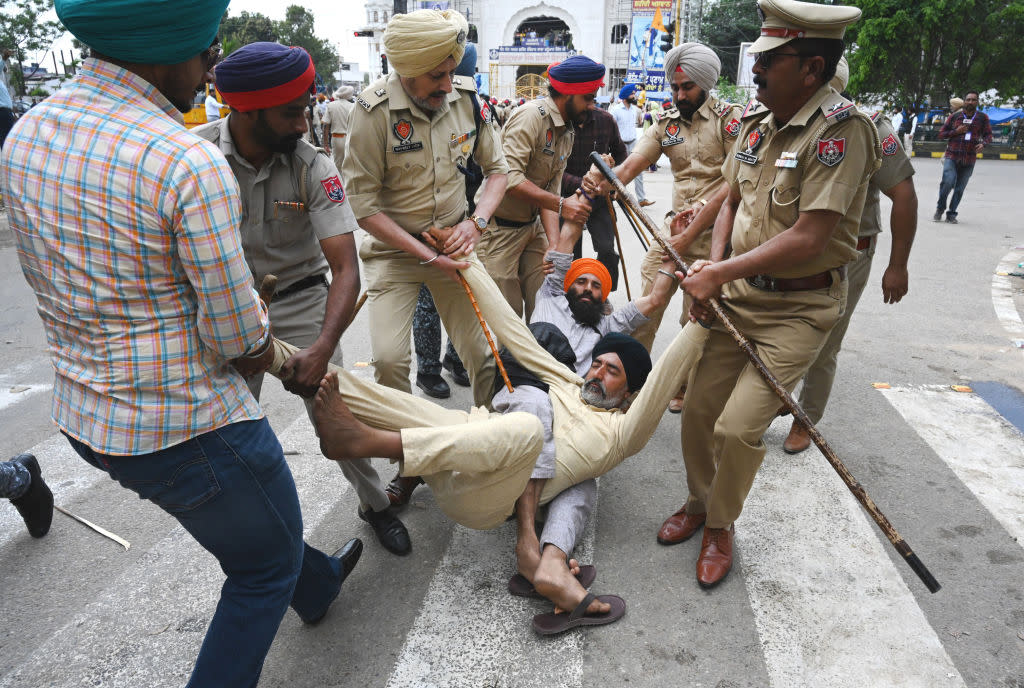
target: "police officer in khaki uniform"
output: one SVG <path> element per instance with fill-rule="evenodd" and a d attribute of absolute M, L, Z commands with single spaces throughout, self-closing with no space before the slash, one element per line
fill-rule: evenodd
<path fill-rule="evenodd" d="M 664 233 L 679 236 L 672 243 L 688 264 L 698 259 L 707 259 L 710 253 L 711 228 L 720 204 L 704 210 L 708 203 L 723 186 L 721 168 L 739 133 L 741 109 L 709 94 L 719 78 L 721 62 L 713 50 L 701 44 L 691 42 L 676 46 L 665 55 L 665 68 L 676 106 L 655 116 L 656 122 L 640 136 L 630 156 L 615 171 L 624 185 L 658 161 L 662 154 L 668 156 L 673 174 L 672 212 L 666 217 Z M 658 243 L 652 243 L 641 268 L 643 295 L 650 294 L 665 253 Z M 650 321 L 637 328 L 632 335 L 650 350 L 667 305 L 649 314 Z M 585 191 L 601 193 L 610 187 L 597 170 L 591 170 L 584 184 Z M 696 207 L 696 215 L 688 213 Z"/>
<path fill-rule="evenodd" d="M 548 246 L 557 243 L 559 235 L 559 216 L 583 224 L 589 215 L 591 205 L 579 196 L 561 197 L 561 180 L 574 140 L 574 124 L 585 120 L 587 110 L 593 107 L 597 90 L 603 85 L 605 67 L 584 56 L 574 56 L 549 68 L 549 94 L 547 98 L 520 105 L 510 115 L 502 131 L 502 145 L 509 167 L 507 190 L 478 246 L 479 257 L 513 309 L 528 321 L 533 310 L 535 296 L 543 280 L 543 265 Z"/>
<path fill-rule="evenodd" d="M 845 27 L 860 17 L 860 9 L 783 0 L 758 0 L 763 19 L 760 39 L 752 45 L 757 99 L 746 106 L 737 143 L 722 169 L 731 191 L 714 224 L 710 261 L 696 261 L 682 286 L 695 301 L 690 314 L 701 321 L 712 319 L 704 300 L 725 295 L 722 305 L 782 385 L 792 390 L 844 309 L 847 290 L 844 266 L 856 258 L 857 231 L 870 177 L 877 168 L 880 155 L 876 128 L 862 112 L 828 85 L 842 54 Z M 679 542 L 705 526 L 696 575 L 701 586 L 713 586 L 724 578 L 732 566 L 734 525 L 765 453 L 762 436 L 776 414 L 780 402 L 721 323 L 715 322 L 687 394 L 702 403 L 687 403 L 683 410 L 683 450 L 689 494 L 685 507 L 671 517 L 678 521 Z"/>
<path fill-rule="evenodd" d="M 474 250 L 504 191 L 507 170 L 496 128 L 477 113 L 474 80 L 452 76 L 465 51 L 467 24 L 464 16 L 454 11 L 423 10 L 393 16 L 386 29 L 383 46 L 395 72 L 371 84 L 358 98 L 353 112 L 344 169 L 350 200 L 359 225 L 369 233 L 360 248 L 367 282 L 370 335 L 377 381 L 399 390 L 410 392 L 410 327 L 421 283 L 429 288 L 445 328 L 470 374 L 475 405 L 485 406 L 490 400 L 495 365 L 468 297 L 457 280 L 456 271 L 477 260 Z M 474 216 L 467 216 L 466 179 L 460 170 L 471 153 L 485 175 Z M 455 228 L 448 240 L 436 249 L 420 237 L 431 228 Z"/>
<path fill-rule="evenodd" d="M 338 170 L 342 169 L 344 160 L 346 143 L 349 127 L 349 123 L 354 104 L 351 100 L 354 89 L 350 86 L 342 86 L 335 93 L 333 101 L 327 103 L 325 114 L 322 119 L 324 148 L 329 147 L 335 164 Z"/>
<path fill-rule="evenodd" d="M 858 257 L 847 265 L 848 289 L 847 308 L 827 337 L 820 351 L 804 377 L 799 403 L 815 425 L 820 421 L 828 401 L 835 375 L 838 354 L 854 310 L 867 283 L 878 236 L 882 232 L 881 219 L 880 192 L 886 194 L 892 201 L 890 220 L 892 236 L 889 262 L 882 279 L 883 299 L 885 303 L 898 303 L 908 291 L 908 262 L 917 224 L 917 198 L 912 178 L 914 169 L 891 123 L 880 111 L 870 117 L 877 127 L 882 150 L 881 166 L 871 179 L 860 225 L 857 244 Z M 789 454 L 798 453 L 810 447 L 810 438 L 803 426 L 794 421 L 782 448 Z M 831 84 L 838 91 L 844 91 L 849 77 L 849 69 L 844 57 Z"/>
<path fill-rule="evenodd" d="M 275 335 L 303 348 L 285 363 L 285 370 L 291 372 L 286 389 L 310 398 L 330 363 L 342 365 L 340 337 L 351 318 L 360 284 L 358 260 L 352 232 L 358 227 L 336 169 L 329 158 L 301 138 L 306 126 L 306 107 L 314 73 L 309 55 L 300 48 L 289 48 L 276 43 L 254 43 L 240 48 L 219 64 L 216 76 L 222 96 L 232 109 L 228 117 L 193 130 L 218 146 L 231 166 L 239 185 L 245 219 L 241 227 L 242 243 L 249 267 L 258 284 L 267 273 L 277 275 L 279 286 L 269 307 Z M 384 547 L 397 554 L 407 554 L 411 548 L 406 527 L 393 515 L 380 478 L 368 459 L 355 462 L 338 462 L 344 475 L 355 488 L 360 500 L 359 516 L 371 524 Z M 259 400 L 263 374 L 247 379 L 251 392 Z"/>

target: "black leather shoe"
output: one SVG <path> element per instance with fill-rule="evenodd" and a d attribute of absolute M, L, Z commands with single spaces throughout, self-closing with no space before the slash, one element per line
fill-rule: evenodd
<path fill-rule="evenodd" d="M 450 387 L 440 374 L 418 374 L 416 378 L 416 385 L 430 397 L 442 399 L 450 397 Z"/>
<path fill-rule="evenodd" d="M 370 524 L 382 546 L 389 551 L 397 555 L 407 555 L 411 550 L 411 544 L 407 530 L 403 523 L 387 509 L 380 511 L 358 509 L 358 517 Z"/>
<path fill-rule="evenodd" d="M 470 378 L 467 371 L 460 361 L 453 359 L 450 355 L 446 354 L 442 361 L 442 365 L 445 370 L 449 371 L 455 383 L 463 387 L 470 387 Z"/>
<path fill-rule="evenodd" d="M 41 469 L 34 454 L 22 453 L 11 460 L 21 464 L 29 471 L 31 478 L 30 486 L 27 492 L 19 498 L 10 500 L 20 513 L 25 522 L 31 537 L 41 538 L 49 531 L 53 514 L 53 497 L 52 493 L 41 476 Z"/>
<path fill-rule="evenodd" d="M 354 569 L 361 556 L 363 549 L 363 542 L 358 538 L 353 538 L 331 556 L 341 559 L 342 572 L 341 570 L 341 581 L 343 582 Z"/>

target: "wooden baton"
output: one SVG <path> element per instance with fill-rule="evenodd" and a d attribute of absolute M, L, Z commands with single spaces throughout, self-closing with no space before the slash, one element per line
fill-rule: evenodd
<path fill-rule="evenodd" d="M 735 326 L 717 299 L 708 299 L 707 304 L 747 356 L 762 377 L 808 434 L 860 504 L 865 508 L 893 546 L 932 594 L 942 587 L 871 499 L 861 485 L 853 476 L 811 421 L 805 412 L 767 367 L 748 340 Z M 629 196 L 624 186 L 598 153 L 591 153 L 591 159 L 616 190 L 619 202 L 624 203 L 646 226 L 653 236 L 684 274 L 688 274 L 688 267 L 673 247 L 657 232 L 654 224 Z"/>

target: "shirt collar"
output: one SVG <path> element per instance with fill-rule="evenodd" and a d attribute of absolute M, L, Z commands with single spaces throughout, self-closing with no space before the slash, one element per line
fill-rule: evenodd
<path fill-rule="evenodd" d="M 141 97 L 178 123 L 184 125 L 184 117 L 157 88 L 140 76 L 113 63 L 95 58 L 88 58 L 80 65 L 76 79 L 80 83 L 101 89 L 114 98 L 127 101 L 138 101 Z"/>
<path fill-rule="evenodd" d="M 267 161 L 261 168 L 257 169 L 239 153 L 233 141 L 230 130 L 229 121 L 233 114 L 229 113 L 229 115 L 216 121 L 216 125 L 219 129 L 219 149 L 226 158 L 235 160 L 242 165 L 257 173 L 266 171 L 268 175 L 271 167 L 279 162 L 284 163 L 287 158 L 286 154 L 278 152 L 273 153 Z"/>
<path fill-rule="evenodd" d="M 546 106 L 556 127 L 565 127 L 566 124 L 562 117 L 557 105 L 553 99 L 549 96 L 544 99 L 544 103 Z"/>

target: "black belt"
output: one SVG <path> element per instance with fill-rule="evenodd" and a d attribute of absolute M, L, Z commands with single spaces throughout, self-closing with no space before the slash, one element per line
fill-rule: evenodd
<path fill-rule="evenodd" d="M 747 282 L 756 288 L 766 291 L 775 292 L 802 291 L 822 289 L 832 286 L 832 280 L 831 271 L 825 271 L 814 275 L 796 278 L 778 278 L 767 275 L 757 275 L 745 278 Z M 841 279 L 845 278 L 845 266 L 841 266 L 838 270 Z"/>
<path fill-rule="evenodd" d="M 527 221 L 514 221 L 494 216 L 494 222 L 499 226 L 515 228 L 521 228 L 534 222 L 535 218 Z"/>
<path fill-rule="evenodd" d="M 288 296 L 312 287 L 322 285 L 327 286 L 327 281 L 325 275 L 321 273 L 316 275 L 310 276 L 297 281 L 285 288 L 279 290 L 274 293 L 273 298 L 275 300 Z"/>

